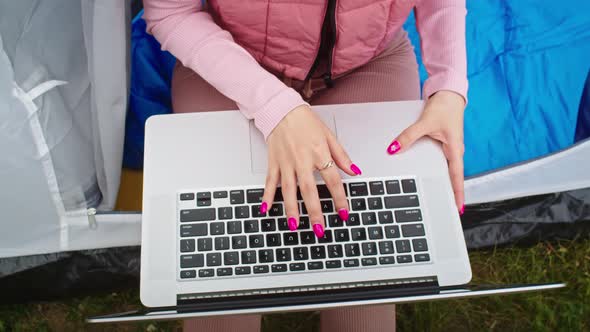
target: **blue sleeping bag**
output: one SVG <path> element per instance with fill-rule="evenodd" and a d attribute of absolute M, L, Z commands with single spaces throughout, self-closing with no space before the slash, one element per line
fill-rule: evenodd
<path fill-rule="evenodd" d="M 589 132 L 576 135 L 576 127 L 584 129 L 584 124 L 578 124 L 578 120 L 590 122 L 590 117 L 579 116 L 583 88 L 590 66 L 590 0 L 569 0 L 557 2 L 550 0 L 467 0 L 468 10 L 466 32 L 468 63 L 469 101 L 465 114 L 465 175 L 470 176 L 541 156 L 568 147 Z M 174 58 L 167 53 L 160 51 L 156 41 L 145 33 L 145 24 L 140 18 L 133 21 L 132 48 L 133 61 L 130 103 L 124 161 L 127 167 L 141 167 L 143 146 L 143 124 L 149 115 L 170 112 L 169 85 Z M 404 25 L 416 49 L 422 83 L 428 75 L 420 61 L 418 36 L 413 14 Z"/>

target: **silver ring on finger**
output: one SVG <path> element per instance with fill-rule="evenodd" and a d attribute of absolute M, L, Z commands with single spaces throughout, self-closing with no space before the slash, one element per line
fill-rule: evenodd
<path fill-rule="evenodd" d="M 330 160 L 328 161 L 322 165 L 322 167 L 317 170 L 322 171 L 323 171 L 330 168 L 334 166 L 334 164 L 335 164 L 333 160 Z"/>

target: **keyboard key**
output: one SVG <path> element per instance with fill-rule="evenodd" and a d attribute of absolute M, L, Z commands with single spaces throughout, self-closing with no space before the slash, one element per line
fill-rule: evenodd
<path fill-rule="evenodd" d="M 251 204 L 254 203 L 261 203 L 264 192 L 264 188 L 258 188 L 256 189 L 249 189 L 246 191 L 247 203 Z"/>
<path fill-rule="evenodd" d="M 395 257 L 393 256 L 382 256 L 384 257 L 379 257 L 379 263 L 382 265 L 387 265 L 394 264 L 395 262 Z"/>
<path fill-rule="evenodd" d="M 419 206 L 419 200 L 417 195 L 407 195 L 405 196 L 389 196 L 385 197 L 385 207 L 388 209 L 393 209 L 411 207 L 415 207 Z"/>
<path fill-rule="evenodd" d="M 216 199 L 220 199 L 229 197 L 228 196 L 228 192 L 226 191 L 216 191 L 213 193 L 213 197 Z"/>
<path fill-rule="evenodd" d="M 368 191 L 367 184 L 363 182 L 359 182 L 355 183 L 351 183 L 349 184 L 350 190 L 350 195 L 351 197 L 362 196 L 366 196 L 368 195 Z"/>
<path fill-rule="evenodd" d="M 251 214 L 253 218 L 261 218 L 266 216 L 266 214 L 262 214 L 260 211 L 260 209 L 261 205 L 252 205 L 251 208 Z"/>
<path fill-rule="evenodd" d="M 247 247 L 247 240 L 246 236 L 233 236 L 232 239 L 232 249 L 242 249 Z"/>
<path fill-rule="evenodd" d="M 181 193 L 180 196 L 180 200 L 182 201 L 189 200 L 193 200 L 195 196 L 194 197 L 194 193 Z"/>
<path fill-rule="evenodd" d="M 305 270 L 305 263 L 290 263 L 289 266 L 289 270 L 292 271 L 301 271 Z"/>
<path fill-rule="evenodd" d="M 180 274 L 181 279 L 186 279 L 195 278 L 196 276 L 196 270 L 182 270 Z"/>
<path fill-rule="evenodd" d="M 281 237 L 280 233 L 275 233 L 271 234 L 266 234 L 266 245 L 269 247 L 277 246 L 281 246 Z"/>
<path fill-rule="evenodd" d="M 304 203 L 303 201 L 299 206 L 300 206 L 300 210 L 301 214 L 306 215 L 308 215 L 308 212 Z"/>
<path fill-rule="evenodd" d="M 256 255 L 257 255 L 255 250 L 247 250 L 241 252 L 241 260 L 242 264 L 255 264 L 256 262 Z"/>
<path fill-rule="evenodd" d="M 360 247 L 358 243 L 354 243 L 350 244 L 350 243 L 345 245 L 345 253 L 347 257 L 353 257 L 360 256 Z"/>
<path fill-rule="evenodd" d="M 283 233 L 283 243 L 285 246 L 294 245 L 298 245 L 298 236 L 296 232 L 290 232 L 286 233 Z"/>
<path fill-rule="evenodd" d="M 416 252 L 420 252 L 427 251 L 428 249 L 427 243 L 426 239 L 413 239 L 412 242 L 413 250 Z"/>
<path fill-rule="evenodd" d="M 379 244 L 379 251 L 381 255 L 393 254 L 394 252 L 393 242 L 391 241 L 380 241 Z"/>
<path fill-rule="evenodd" d="M 318 239 L 318 243 L 329 243 L 333 242 L 332 234 L 332 230 L 325 230 L 324 235 L 323 237 Z"/>
<path fill-rule="evenodd" d="M 307 264 L 308 270 L 314 270 L 323 269 L 323 262 L 319 261 L 315 261 L 317 262 L 308 262 Z"/>
<path fill-rule="evenodd" d="M 314 239 L 316 238 L 314 232 L 308 231 L 310 232 L 302 232 L 300 233 L 301 241 L 302 244 L 314 244 L 316 240 Z"/>
<path fill-rule="evenodd" d="M 410 241 L 408 240 L 397 240 L 396 243 L 396 248 L 398 253 L 403 253 L 410 252 L 411 250 L 410 245 Z"/>
<path fill-rule="evenodd" d="M 352 228 L 351 231 L 351 236 L 353 241 L 361 241 L 366 240 L 367 236 L 366 237 L 366 232 L 365 228 L 361 227 L 357 227 L 359 228 Z"/>
<path fill-rule="evenodd" d="M 311 258 L 314 259 L 322 259 L 326 257 L 325 247 L 323 246 L 313 246 L 310 248 L 311 254 Z"/>
<path fill-rule="evenodd" d="M 400 223 L 409 222 L 422 221 L 421 209 L 411 209 L 409 210 L 399 210 L 395 211 L 396 222 Z"/>
<path fill-rule="evenodd" d="M 180 251 L 183 252 L 194 252 L 195 250 L 195 241 L 194 239 L 190 239 L 188 240 L 181 240 L 180 245 Z M 180 256 L 183 257 L 190 257 L 188 256 Z M 206 226 L 206 224 L 202 224 L 205 226 Z"/>
<path fill-rule="evenodd" d="M 182 268 L 203 267 L 204 265 L 204 258 L 203 254 L 195 254 L 193 255 L 181 255 L 180 260 L 181 269 Z"/>
<path fill-rule="evenodd" d="M 231 276 L 233 273 L 232 268 L 217 268 L 217 276 Z"/>
<path fill-rule="evenodd" d="M 274 254 L 272 249 L 264 249 L 258 251 L 259 257 L 259 262 L 262 263 L 269 263 L 274 262 Z"/>
<path fill-rule="evenodd" d="M 369 235 L 369 239 L 374 240 L 379 239 L 383 239 L 383 229 L 380 227 L 369 227 L 368 230 Z"/>
<path fill-rule="evenodd" d="M 351 213 L 349 214 L 349 218 L 346 222 L 347 225 L 350 226 L 359 226 L 360 224 L 360 215 L 356 213 Z"/>
<path fill-rule="evenodd" d="M 401 225 L 402 235 L 405 237 L 412 237 L 423 236 L 425 235 L 424 226 L 423 224 L 412 224 L 408 225 Z"/>
<path fill-rule="evenodd" d="M 332 201 L 328 200 L 321 200 L 320 202 L 321 208 L 323 213 L 330 213 L 334 212 L 334 209 Z"/>
<path fill-rule="evenodd" d="M 277 221 L 278 225 L 278 229 L 281 231 L 288 231 L 290 230 L 288 226 L 288 222 L 287 218 L 279 218 Z"/>
<path fill-rule="evenodd" d="M 308 251 L 307 247 L 296 247 L 298 248 L 293 248 L 293 256 L 295 260 L 308 260 L 309 258 Z"/>
<path fill-rule="evenodd" d="M 325 184 L 318 184 L 317 187 L 318 194 L 320 199 L 324 199 L 331 198 L 331 194 L 329 191 L 329 190 Z"/>
<path fill-rule="evenodd" d="M 214 277 L 214 269 L 203 269 L 199 270 L 199 277 L 202 278 Z"/>
<path fill-rule="evenodd" d="M 377 218 L 375 213 L 373 212 L 365 212 L 367 213 L 362 213 L 362 219 L 363 225 L 373 225 L 377 224 Z"/>
<path fill-rule="evenodd" d="M 276 223 L 275 219 L 263 219 L 261 222 L 261 230 L 265 232 L 276 231 Z"/>
<path fill-rule="evenodd" d="M 235 270 L 235 274 L 238 275 L 244 275 L 251 274 L 251 267 L 249 266 L 244 266 L 242 267 L 236 267 Z"/>
<path fill-rule="evenodd" d="M 377 265 L 377 259 L 373 257 L 369 257 L 371 258 L 362 258 L 361 260 L 361 264 L 364 266 L 372 266 Z"/>
<path fill-rule="evenodd" d="M 249 235 L 249 244 L 250 248 L 257 248 L 264 247 L 264 236 L 261 234 L 252 234 L 254 235 Z"/>
<path fill-rule="evenodd" d="M 204 208 L 200 209 L 181 210 L 180 215 L 180 222 L 189 222 L 208 221 L 216 219 L 216 212 L 214 208 Z"/>
<path fill-rule="evenodd" d="M 275 191 L 275 195 L 273 201 L 276 202 L 283 202 L 283 198 L 281 188 L 279 187 L 277 187 Z"/>
<path fill-rule="evenodd" d="M 334 245 L 329 245 L 328 248 L 328 257 L 331 258 L 339 258 L 343 257 L 343 250 L 342 245 L 338 244 Z"/>
<path fill-rule="evenodd" d="M 326 261 L 326 265 L 325 263 L 327 269 L 341 268 L 342 264 L 340 260 L 332 260 L 330 261 Z"/>
<path fill-rule="evenodd" d="M 291 252 L 289 248 L 279 248 L 281 249 L 276 249 L 276 260 L 280 262 L 286 261 L 290 261 L 291 259 Z"/>
<path fill-rule="evenodd" d="M 334 231 L 334 235 L 336 240 L 336 242 L 346 242 L 350 240 L 349 236 L 349 232 L 348 229 L 338 229 Z"/>
<path fill-rule="evenodd" d="M 216 237 L 215 240 L 215 250 L 228 250 L 230 247 L 230 241 L 229 237 Z"/>
<path fill-rule="evenodd" d="M 242 206 L 236 206 L 235 209 L 235 213 L 236 219 L 245 219 L 250 217 L 249 211 L 249 207 L 246 205 Z"/>
<path fill-rule="evenodd" d="M 351 200 L 351 206 L 353 211 L 362 211 L 367 209 L 366 206 L 366 202 L 364 198 L 357 198 Z"/>
<path fill-rule="evenodd" d="M 387 194 L 397 194 L 401 193 L 401 191 L 400 184 L 398 180 L 391 180 L 385 182 Z"/>
<path fill-rule="evenodd" d="M 215 223 L 210 223 L 210 234 L 213 235 L 221 235 L 225 234 L 225 224 L 222 222 L 213 222 Z"/>
<path fill-rule="evenodd" d="M 224 265 L 235 265 L 239 264 L 239 256 L 238 252 L 234 252 L 225 252 L 223 256 L 224 256 Z M 244 253 L 245 252 L 242 252 L 242 257 Z"/>
<path fill-rule="evenodd" d="M 379 210 L 383 208 L 382 200 L 381 197 L 369 197 L 367 200 L 368 204 L 368 208 L 371 210 Z"/>
<path fill-rule="evenodd" d="M 198 239 L 197 244 L 198 251 L 211 251 L 212 249 L 212 239 L 210 238 L 200 238 L 202 239 Z"/>
<path fill-rule="evenodd" d="M 366 243 L 362 243 L 362 252 L 364 256 L 368 256 L 377 255 L 377 245 L 373 242 L 364 242 Z"/>
<path fill-rule="evenodd" d="M 397 225 L 392 225 L 394 226 L 385 226 L 384 231 L 385 229 L 385 234 L 386 238 L 398 238 L 400 237 L 400 233 L 399 228 Z"/>
<path fill-rule="evenodd" d="M 198 192 L 196 196 L 197 200 L 197 206 L 201 207 L 204 206 L 210 206 L 211 204 L 211 193 L 209 192 L 200 192 L 199 194 Z"/>
<path fill-rule="evenodd" d="M 328 216 L 328 226 L 331 227 L 342 227 L 344 226 L 344 222 L 342 221 L 338 215 L 333 214 Z"/>
<path fill-rule="evenodd" d="M 397 256 L 397 263 L 411 263 L 412 261 L 412 256 L 410 255 L 400 255 L 402 256 Z"/>
<path fill-rule="evenodd" d="M 232 221 L 227 223 L 227 233 L 230 234 L 238 234 L 242 232 L 242 225 L 240 221 Z"/>
<path fill-rule="evenodd" d="M 382 224 L 386 224 L 393 223 L 393 215 L 391 211 L 379 211 L 378 214 L 379 223 Z"/>
<path fill-rule="evenodd" d="M 430 259 L 429 254 L 418 254 L 414 255 L 415 262 L 421 262 L 430 261 Z"/>
<path fill-rule="evenodd" d="M 383 182 L 381 181 L 372 181 L 374 182 L 370 182 L 369 185 L 371 195 L 382 195 L 385 193 L 384 190 Z"/>
<path fill-rule="evenodd" d="M 230 207 L 219 207 L 218 210 L 218 218 L 219 220 L 223 220 L 232 219 L 233 217 L 232 208 Z"/>
<path fill-rule="evenodd" d="M 271 207 L 269 211 L 269 216 L 282 216 L 284 215 L 283 210 L 283 205 L 280 203 L 274 203 Z"/>
<path fill-rule="evenodd" d="M 403 179 L 401 182 L 402 188 L 404 193 L 415 193 L 417 190 L 415 181 L 412 179 Z"/>
<path fill-rule="evenodd" d="M 271 271 L 274 273 L 287 272 L 287 264 L 273 264 L 271 267 Z"/>
<path fill-rule="evenodd" d="M 254 270 L 253 268 L 254 274 L 260 274 L 269 273 L 269 266 L 267 265 L 257 265 L 259 266 L 254 266 Z"/>
<path fill-rule="evenodd" d="M 244 191 L 242 190 L 234 190 L 230 191 L 230 202 L 232 205 L 239 204 L 244 204 L 245 201 L 244 196 Z"/>
<path fill-rule="evenodd" d="M 221 264 L 221 253 L 208 253 L 206 256 L 207 267 L 208 266 L 220 266 Z"/>
<path fill-rule="evenodd" d="M 344 261 L 344 267 L 356 267 L 360 266 L 359 260 L 357 259 L 347 259 L 345 260 Z"/>
<path fill-rule="evenodd" d="M 309 229 L 311 228 L 310 224 L 309 219 L 308 217 L 300 217 L 299 220 L 299 224 L 298 229 Z"/>
<path fill-rule="evenodd" d="M 244 221 L 244 227 L 245 233 L 255 233 L 259 232 L 259 221 L 257 220 L 248 220 Z"/>
<path fill-rule="evenodd" d="M 197 224 L 193 224 L 181 225 L 180 232 L 181 237 L 190 237 L 203 236 L 207 235 L 207 224 L 205 223 L 201 223 Z"/>

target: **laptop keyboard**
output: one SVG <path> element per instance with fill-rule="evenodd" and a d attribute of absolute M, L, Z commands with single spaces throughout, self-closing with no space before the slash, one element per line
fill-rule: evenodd
<path fill-rule="evenodd" d="M 295 232 L 289 230 L 280 188 L 276 189 L 275 202 L 264 216 L 259 213 L 263 191 L 262 187 L 250 187 L 184 191 L 178 194 L 178 235 L 178 280 L 189 280 L 213 278 L 235 278 L 247 276 L 310 272 L 331 270 L 375 268 L 430 263 L 431 259 L 420 203 L 416 180 L 412 178 L 377 178 L 364 181 L 356 179 L 343 180 L 349 203 L 350 211 L 348 221 L 342 221 L 338 215 L 327 187 L 322 184 L 317 186 L 326 225 L 324 237 L 319 240 L 314 234 L 302 199 L 299 192 L 300 224 Z"/>

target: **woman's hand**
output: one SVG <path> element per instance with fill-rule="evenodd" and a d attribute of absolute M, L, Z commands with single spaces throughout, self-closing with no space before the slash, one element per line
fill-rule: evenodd
<path fill-rule="evenodd" d="M 417 122 L 403 131 L 387 148 L 388 153 L 392 155 L 409 148 L 415 141 L 424 136 L 429 136 L 443 143 L 443 151 L 448 161 L 450 175 L 457 208 L 461 215 L 464 211 L 464 184 L 463 161 L 464 148 L 463 137 L 463 116 L 465 105 L 465 101 L 462 96 L 450 91 L 439 91 L 430 97 L 426 103 L 423 113 Z"/>
<path fill-rule="evenodd" d="M 325 225 L 313 171 L 319 170 L 332 196 L 335 207 L 341 219 L 348 219 L 348 204 L 340 175 L 336 167 L 329 167 L 322 170 L 329 161 L 333 160 L 338 167 L 347 174 L 352 176 L 361 174 L 360 169 L 352 163 L 347 154 L 331 132 L 311 110 L 308 106 L 304 105 L 296 108 L 287 114 L 279 123 L 267 139 L 268 151 L 268 171 L 262 203 L 260 210 L 264 215 L 273 202 L 276 189 L 280 181 L 282 194 L 289 227 L 292 231 L 296 230 L 299 224 L 299 209 L 297 199 L 297 186 L 298 184 L 316 237 L 323 237 Z"/>

